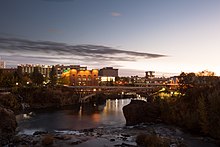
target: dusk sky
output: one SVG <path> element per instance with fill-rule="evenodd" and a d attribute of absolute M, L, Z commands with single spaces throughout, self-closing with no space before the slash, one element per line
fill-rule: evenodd
<path fill-rule="evenodd" d="M 220 75 L 220 68 L 219 64 L 220 58 L 220 0 L 0 0 L 0 57 L 7 62 L 7 67 L 11 67 L 21 64 L 32 63 L 37 64 L 78 64 L 88 66 L 89 69 L 96 68 L 100 68 L 108 66 L 112 66 L 119 69 L 120 75 L 143 75 L 144 71 L 151 70 L 168 73 L 195 72 L 206 70 L 214 71 L 218 75 Z"/>

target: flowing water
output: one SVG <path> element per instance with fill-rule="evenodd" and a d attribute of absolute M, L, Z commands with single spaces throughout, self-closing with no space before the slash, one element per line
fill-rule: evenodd
<path fill-rule="evenodd" d="M 74 106 L 65 108 L 61 110 L 57 110 L 45 109 L 41 111 L 39 110 L 34 112 L 24 113 L 16 116 L 18 124 L 18 130 L 20 134 L 24 133 L 27 134 L 31 134 L 38 130 L 44 131 L 67 130 L 79 130 L 91 128 L 102 127 L 119 127 L 125 125 L 125 119 L 122 111 L 122 107 L 130 103 L 130 99 L 112 100 L 108 99 L 105 104 L 101 105 L 91 104 L 87 104 L 80 106 Z"/>

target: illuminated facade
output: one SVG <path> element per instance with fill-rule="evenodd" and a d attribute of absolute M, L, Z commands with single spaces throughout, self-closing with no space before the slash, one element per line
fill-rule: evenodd
<path fill-rule="evenodd" d="M 82 70 L 72 69 L 68 71 L 67 71 L 62 74 L 62 78 L 67 82 L 66 84 L 74 86 L 98 86 L 98 80 L 99 82 L 98 76 L 98 72 L 99 74 L 98 70 L 95 69 L 91 70 Z"/>
<path fill-rule="evenodd" d="M 59 78 L 63 75 L 62 74 L 73 69 L 78 70 L 87 70 L 87 67 L 82 67 L 79 65 L 55 65 L 56 73 L 57 73 L 57 77 Z"/>
<path fill-rule="evenodd" d="M 118 69 L 114 69 L 113 67 L 107 67 L 103 68 L 99 70 L 99 75 L 100 85 L 104 85 L 113 86 L 113 85 L 115 82 L 115 78 L 118 77 Z"/>

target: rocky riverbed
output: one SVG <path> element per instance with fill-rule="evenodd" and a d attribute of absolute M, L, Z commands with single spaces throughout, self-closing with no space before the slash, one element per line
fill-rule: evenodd
<path fill-rule="evenodd" d="M 172 147 L 181 146 L 188 146 L 192 147 L 201 146 L 199 147 L 211 146 L 216 147 L 215 143 L 213 139 L 202 137 L 194 137 L 182 132 L 181 130 L 171 126 L 167 126 L 163 124 L 142 124 L 142 125 L 119 127 L 109 127 L 101 128 L 103 127 L 97 128 L 87 129 L 75 131 L 75 130 L 69 131 L 71 130 L 56 130 L 52 132 L 47 132 L 41 131 L 33 132 L 33 134 L 19 134 L 15 136 L 14 143 L 9 144 L 12 146 L 16 146 L 20 147 L 27 146 L 55 146 L 53 147 L 63 146 L 67 147 L 69 146 L 88 147 L 86 146 L 105 147 L 133 147 L 138 146 L 136 139 L 138 135 L 143 134 L 152 136 L 153 135 L 157 137 L 161 140 L 166 140 L 166 145 Z"/>
<path fill-rule="evenodd" d="M 27 128 L 22 130 L 17 129 L 17 135 L 15 135 L 16 121 L 15 117 L 12 111 L 1 107 L 1 116 L 5 116 L 5 118 L 1 120 L 0 131 L 0 145 L 7 147 L 12 146 L 20 147 L 29 146 L 37 147 L 44 146 L 52 146 L 56 147 L 61 146 L 72 146 L 85 147 L 90 146 L 99 147 L 125 147 L 132 146 L 130 147 L 139 146 L 167 146 L 174 147 L 178 146 L 185 147 L 183 146 L 196 147 L 217 146 L 216 141 L 210 138 L 206 137 L 197 136 L 193 136 L 188 133 L 182 131 L 180 128 L 168 125 L 163 124 L 158 121 L 158 116 L 150 118 L 155 118 L 155 122 L 147 119 L 144 123 L 140 124 L 141 120 L 135 121 L 136 117 L 133 117 L 136 113 L 129 113 L 133 116 L 127 115 L 126 120 L 132 123 L 126 123 L 133 126 L 125 126 L 125 123 L 118 123 L 122 121 L 116 118 L 122 118 L 121 110 L 116 103 L 119 104 L 119 101 L 116 101 L 110 105 L 109 100 L 106 106 L 117 106 L 110 109 L 105 108 L 105 112 L 108 112 L 107 119 L 104 117 L 106 113 L 98 113 L 97 108 L 95 115 L 83 115 L 85 120 L 86 124 L 91 121 L 97 121 L 97 118 L 103 118 L 102 123 L 85 127 L 80 129 L 76 127 L 76 128 L 73 127 L 78 125 L 70 121 L 72 120 L 77 121 L 78 115 L 78 110 L 76 117 L 74 112 L 68 110 L 51 113 L 43 114 L 44 118 L 48 121 L 48 126 L 43 128 L 37 129 L 39 127 Z M 67 122 L 71 122 L 71 127 L 66 125 L 70 123 L 64 123 L 66 126 L 57 126 L 49 127 L 55 123 L 48 119 L 49 115 L 53 118 L 64 118 L 62 122 L 66 119 Z M 145 109 L 140 107 L 136 107 L 139 102 L 133 101 L 130 106 L 136 105 L 135 106 L 135 108 L 141 108 L 142 113 L 145 117 L 152 116 L 152 115 L 156 109 L 152 109 L 146 113 Z M 33 125 L 33 121 L 31 118 L 28 125 Z M 116 121 L 117 124 L 112 125 L 112 121 Z M 54 114 L 59 114 L 58 117 L 54 117 L 53 113 Z M 38 117 L 34 116 L 37 118 L 43 121 L 42 117 Z M 118 117 L 113 117 L 109 114 L 111 114 Z M 138 115 L 138 119 L 143 117 Z M 79 123 L 84 122 L 80 119 Z M 63 130 L 64 127 L 67 130 Z M 85 128 L 91 128 L 89 129 L 83 129 Z M 127 114 L 128 112 L 124 109 Z M 58 121 L 59 125 L 61 122 Z M 91 109 L 89 112 L 91 113 Z M 133 125 L 138 124 L 140 125 Z"/>

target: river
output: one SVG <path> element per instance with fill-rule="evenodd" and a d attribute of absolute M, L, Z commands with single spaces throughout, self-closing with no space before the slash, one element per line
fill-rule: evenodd
<path fill-rule="evenodd" d="M 135 145 L 135 135 L 141 132 L 149 132 L 149 130 L 153 130 L 158 136 L 162 136 L 175 139 L 173 140 L 183 140 L 187 146 L 194 147 L 200 146 L 202 147 L 211 146 L 215 147 L 216 145 L 208 138 L 193 136 L 188 133 L 185 133 L 179 128 L 162 124 L 155 124 L 144 126 L 138 127 L 136 130 L 134 126 L 130 128 L 125 127 L 126 122 L 122 111 L 122 107 L 130 103 L 131 99 L 120 99 L 112 100 L 108 99 L 105 104 L 100 105 L 92 104 L 85 104 L 81 106 L 75 106 L 67 107 L 60 109 L 46 109 L 25 113 L 20 114 L 16 116 L 18 124 L 18 129 L 17 127 L 18 134 L 23 135 L 21 134 L 32 135 L 36 131 L 61 132 L 66 132 L 74 130 L 81 130 L 93 128 L 101 128 L 102 136 L 94 140 L 88 141 L 79 145 L 79 147 L 90 146 L 97 146 L 98 143 L 100 147 L 101 146 L 115 146 L 115 143 L 123 143 L 125 142 L 119 137 L 118 139 L 118 134 L 130 134 L 127 136 L 131 136 L 132 139 L 128 139 L 125 143 L 133 143 L 131 144 Z M 109 139 L 110 137 L 115 139 L 115 142 L 111 142 Z M 99 132 L 99 129 L 95 130 Z"/>
<path fill-rule="evenodd" d="M 125 125 L 125 119 L 122 111 L 122 107 L 130 103 L 131 99 L 120 99 L 112 100 L 108 99 L 105 104 L 101 105 L 90 104 L 86 104 L 81 106 L 77 106 L 67 107 L 60 110 L 48 109 L 40 110 L 32 112 L 24 113 L 16 116 L 17 121 L 18 125 L 17 131 L 18 130 L 20 134 L 31 134 L 38 130 L 44 131 L 65 130 L 79 130 L 91 128 L 104 127 L 119 127 Z"/>

